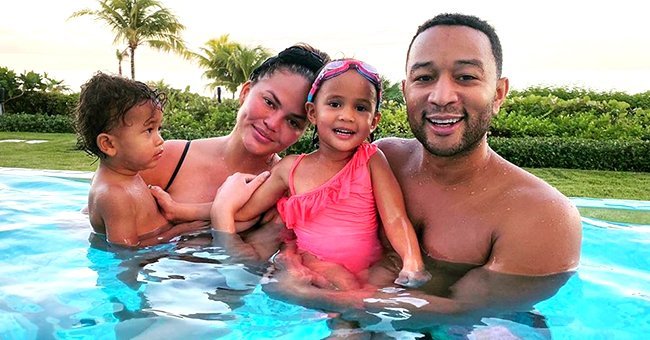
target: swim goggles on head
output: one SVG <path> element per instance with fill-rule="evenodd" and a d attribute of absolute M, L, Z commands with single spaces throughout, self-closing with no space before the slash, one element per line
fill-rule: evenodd
<path fill-rule="evenodd" d="M 315 95 L 324 81 L 331 79 L 351 69 L 355 70 L 374 85 L 377 93 L 377 109 L 378 111 L 381 100 L 381 79 L 376 69 L 372 66 L 364 62 L 354 59 L 343 59 L 341 60 L 336 60 L 329 63 L 324 66 L 313 83 L 307 98 L 307 102 L 313 102 Z"/>

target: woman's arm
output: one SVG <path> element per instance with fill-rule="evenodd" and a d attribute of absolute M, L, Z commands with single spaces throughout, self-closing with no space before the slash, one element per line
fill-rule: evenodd
<path fill-rule="evenodd" d="M 285 158 L 275 165 L 271 171 L 270 176 L 267 171 L 254 179 L 242 174 L 236 174 L 229 177 L 220 188 L 212 205 L 211 214 L 213 228 L 219 231 L 232 233 L 244 231 L 249 225 L 244 228 L 237 228 L 234 221 L 249 221 L 271 208 L 285 193 L 288 187 L 286 180 L 289 169 L 287 164 L 291 164 Z M 263 179 L 257 179 L 263 175 Z"/>
<path fill-rule="evenodd" d="M 170 195 L 159 186 L 149 185 L 149 188 L 156 201 L 161 210 L 161 213 L 167 220 L 175 222 L 186 222 L 200 220 L 210 221 L 210 210 L 213 202 L 199 203 L 181 203 L 174 201 Z"/>
<path fill-rule="evenodd" d="M 210 214 L 213 227 L 216 231 L 231 233 L 235 233 L 243 231 L 252 226 L 252 223 L 236 223 L 237 220 L 251 220 L 259 215 L 270 207 L 273 202 L 268 205 L 267 209 L 261 210 L 254 210 L 263 208 L 263 197 L 265 197 L 267 191 L 261 195 L 257 193 L 267 187 L 269 182 L 274 176 L 266 171 L 257 176 L 248 174 L 236 173 L 228 177 L 219 189 L 212 204 Z M 249 211 L 252 215 L 247 219 L 238 214 L 243 206 L 249 206 Z M 251 205 L 250 204 L 254 196 L 257 196 L 256 202 Z"/>
<path fill-rule="evenodd" d="M 425 271 L 420 249 L 414 229 L 407 215 L 401 189 L 382 151 L 378 149 L 376 154 L 371 157 L 369 163 L 375 200 L 385 232 L 391 244 L 403 260 L 403 268 L 395 282 L 401 285 L 412 287 L 418 286 L 429 280 L 431 276 Z"/>

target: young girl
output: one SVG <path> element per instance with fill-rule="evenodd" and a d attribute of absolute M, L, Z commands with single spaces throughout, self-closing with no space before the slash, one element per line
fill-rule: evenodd
<path fill-rule="evenodd" d="M 368 143 L 368 139 L 380 120 L 379 105 L 381 97 L 381 80 L 375 69 L 366 63 L 352 59 L 332 61 L 323 67 L 312 86 L 305 105 L 309 121 L 314 124 L 318 135 L 319 148 L 310 154 L 287 156 L 274 166 L 269 177 L 254 193 L 248 202 L 234 214 L 234 220 L 247 221 L 270 208 L 277 202 L 278 211 L 288 229 L 293 229 L 296 236 L 296 243 L 306 267 L 322 275 L 337 289 L 357 289 L 366 282 L 368 268 L 382 257 L 382 249 L 378 236 L 378 212 L 388 239 L 403 260 L 403 268 L 395 282 L 404 286 L 419 286 L 431 278 L 424 268 L 415 233 L 406 214 L 401 190 L 383 154 L 375 145 Z M 231 210 L 238 208 L 232 201 L 232 189 L 227 187 L 227 181 L 218 193 L 212 208 L 213 229 L 229 232 L 241 232 L 242 227 L 235 228 Z"/>

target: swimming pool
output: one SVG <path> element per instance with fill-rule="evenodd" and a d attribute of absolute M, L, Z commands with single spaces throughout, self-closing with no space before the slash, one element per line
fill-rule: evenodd
<path fill-rule="evenodd" d="M 86 204 L 89 173 L 35 171 L 0 168 L 0 339 L 94 338 L 109 339 L 135 338 L 320 339 L 330 334 L 327 314 L 271 299 L 262 291 L 259 282 L 264 270 L 226 261 L 228 257 L 220 248 L 195 242 L 200 236 L 183 238 L 174 243 L 135 251 L 110 249 L 104 240 L 91 235 L 87 217 L 78 211 Z M 639 338 L 650 332 L 650 223 L 630 224 L 604 221 L 585 217 L 583 221 L 584 238 L 580 269 L 555 296 L 534 306 L 536 313 L 544 317 L 549 329 L 541 333 L 526 323 L 496 318 L 484 318 L 481 323 L 469 328 L 461 337 L 474 337 L 487 334 L 499 337 L 500 331 L 507 330 L 507 334 L 527 338 L 539 338 L 549 334 L 554 338 Z M 579 206 L 650 212 L 650 202 L 612 200 L 572 199 Z M 394 338 L 416 338 L 422 334 L 411 332 L 385 332 Z"/>

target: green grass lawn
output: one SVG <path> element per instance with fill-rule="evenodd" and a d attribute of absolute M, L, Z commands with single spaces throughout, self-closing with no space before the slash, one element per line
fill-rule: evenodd
<path fill-rule="evenodd" d="M 94 158 L 89 156 L 84 152 L 76 149 L 76 137 L 72 134 L 29 133 L 17 132 L 0 132 L 0 141 L 9 139 L 30 140 L 44 140 L 48 142 L 31 144 L 23 142 L 0 142 L 0 167 L 94 171 L 97 165 Z M 525 169 L 545 180 L 569 197 L 582 197 L 645 200 L 650 200 L 650 173 L 620 172 L 565 169 Z M 607 209 L 581 208 L 583 216 L 622 222 L 650 224 L 650 212 L 639 212 Z"/>
<path fill-rule="evenodd" d="M 68 170 L 95 171 L 97 164 L 94 159 L 84 152 L 76 148 L 76 136 L 72 134 L 48 133 L 6 132 L 0 132 L 0 167 L 9 167 L 39 169 Z M 31 141 L 44 140 L 48 142 L 31 144 L 23 142 L 1 142 L 4 140 L 13 140 L 11 139 Z"/>

